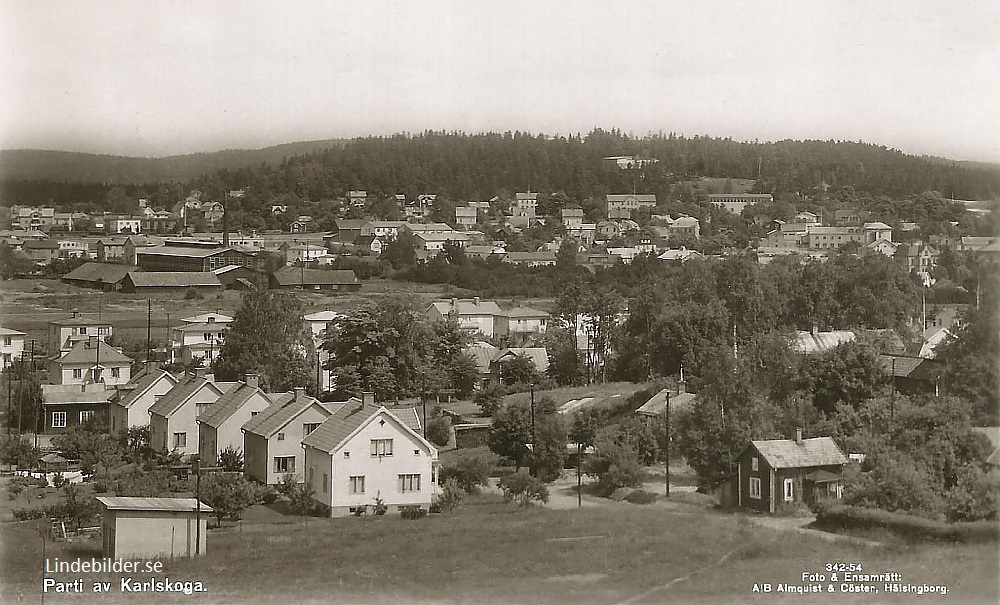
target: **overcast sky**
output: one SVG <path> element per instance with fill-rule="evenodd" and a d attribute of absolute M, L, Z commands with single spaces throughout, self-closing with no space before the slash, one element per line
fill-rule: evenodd
<path fill-rule="evenodd" d="M 0 0 L 0 147 L 56 149 L 153 156 L 232 148 L 253 148 L 293 141 L 434 130 L 493 131 L 519 130 L 563 134 L 615 127 L 638 135 L 658 131 L 766 140 L 817 138 L 875 142 L 911 153 L 1000 162 L 1000 1 L 830 0 L 755 1 L 551 2 L 400 1 L 396 2 L 118 1 L 47 2 Z"/>

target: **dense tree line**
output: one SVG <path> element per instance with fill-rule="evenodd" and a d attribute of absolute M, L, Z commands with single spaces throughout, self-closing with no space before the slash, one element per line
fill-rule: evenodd
<path fill-rule="evenodd" d="M 433 132 L 411 135 L 359 138 L 321 151 L 288 157 L 284 161 L 221 169 L 188 181 L 130 185 L 11 180 L 0 182 L 0 199 L 23 204 L 49 203 L 81 209 L 100 206 L 112 211 L 125 211 L 120 202 L 146 196 L 154 205 L 171 206 L 193 189 L 201 190 L 211 199 L 220 199 L 231 189 L 247 188 L 248 194 L 239 205 L 261 221 L 270 216 L 270 203 L 316 203 L 344 196 L 351 189 L 366 189 L 373 202 L 402 192 L 410 199 L 421 193 L 437 193 L 443 200 L 488 199 L 496 195 L 508 198 L 514 191 L 560 192 L 586 207 L 587 201 L 617 192 L 655 193 L 662 200 L 691 201 L 696 192 L 683 182 L 696 176 L 757 180 L 756 190 L 778 194 L 813 194 L 829 187 L 832 197 L 869 195 L 876 210 L 881 198 L 900 199 L 935 190 L 952 199 L 990 199 L 1000 195 L 1000 171 L 980 166 L 911 156 L 880 146 L 858 142 L 811 141 L 739 142 L 724 138 L 688 137 L 661 133 L 635 137 L 616 130 L 595 130 L 587 134 L 553 137 L 516 132 L 474 134 Z M 627 154 L 659 161 L 625 171 L 603 157 Z"/>

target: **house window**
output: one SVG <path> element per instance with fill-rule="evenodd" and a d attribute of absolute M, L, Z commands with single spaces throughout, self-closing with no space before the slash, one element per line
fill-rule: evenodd
<path fill-rule="evenodd" d="M 116 367 L 112 368 L 111 369 L 111 377 L 115 378 L 119 378 L 120 376 L 120 368 Z"/>
<path fill-rule="evenodd" d="M 285 439 L 285 435 L 283 432 L 279 432 L 277 435 L 277 441 L 282 441 Z"/>
<path fill-rule="evenodd" d="M 350 458 L 350 452 L 346 451 L 344 453 L 344 458 L 346 459 Z"/>
<path fill-rule="evenodd" d="M 786 478 L 784 481 L 784 490 L 783 490 L 785 502 L 792 502 L 794 499 L 794 479 L 790 478 Z"/>
<path fill-rule="evenodd" d="M 392 448 L 393 439 L 371 439 L 371 456 L 392 456 Z"/>
<path fill-rule="evenodd" d="M 260 413 L 256 411 L 252 411 L 251 413 L 251 417 L 254 417 L 258 415 Z"/>
<path fill-rule="evenodd" d="M 398 489 L 400 493 L 419 492 L 420 490 L 420 474 L 400 474 L 398 477 Z"/>
<path fill-rule="evenodd" d="M 81 424 L 86 422 L 91 419 L 94 415 L 94 411 L 80 411 L 79 415 L 79 419 Z"/>
<path fill-rule="evenodd" d="M 307 436 L 317 429 L 320 423 L 303 423 L 303 436 Z"/>
<path fill-rule="evenodd" d="M 65 428 L 67 420 L 67 412 L 53 412 L 51 424 L 52 428 Z"/>
<path fill-rule="evenodd" d="M 7 346 L 12 346 L 12 337 L 8 336 L 7 336 L 5 337 L 4 338 L 4 345 Z"/>
<path fill-rule="evenodd" d="M 349 478 L 350 484 L 350 494 L 365 494 L 365 476 L 352 476 Z"/>
<path fill-rule="evenodd" d="M 97 329 L 98 335 L 107 335 L 109 331 L 109 327 L 98 327 Z"/>
<path fill-rule="evenodd" d="M 203 333 L 203 337 L 204 341 L 212 341 L 214 338 L 214 334 L 212 333 Z"/>
<path fill-rule="evenodd" d="M 758 457 L 754 456 L 752 457 L 751 458 L 751 470 L 754 471 L 758 471 L 759 469 L 759 464 Z"/>
<path fill-rule="evenodd" d="M 279 457 L 274 457 L 274 472 L 279 473 L 291 473 L 295 472 L 295 456 L 281 456 Z"/>
<path fill-rule="evenodd" d="M 749 480 L 749 497 L 753 499 L 761 499 L 761 482 L 760 478 L 752 477 Z"/>
<path fill-rule="evenodd" d="M 187 443 L 186 436 L 186 432 L 176 432 L 173 434 L 174 438 L 174 448 L 186 447 Z"/>
<path fill-rule="evenodd" d="M 420 450 L 418 449 L 414 449 L 414 455 L 419 456 L 420 454 Z"/>
<path fill-rule="evenodd" d="M 72 375 L 74 379 L 82 378 L 82 369 L 73 369 L 72 371 Z"/>
<path fill-rule="evenodd" d="M 78 334 L 82 335 L 86 335 L 87 333 L 87 328 L 85 327 L 80 327 L 78 330 Z"/>

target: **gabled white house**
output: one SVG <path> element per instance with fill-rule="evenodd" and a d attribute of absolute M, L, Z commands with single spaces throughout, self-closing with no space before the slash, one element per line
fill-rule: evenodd
<path fill-rule="evenodd" d="M 110 408 L 111 428 L 113 432 L 136 426 L 144 426 L 150 423 L 149 409 L 158 400 L 173 388 L 179 381 L 168 372 L 163 370 L 154 370 L 143 374 L 126 384 L 119 386 L 117 395 Z"/>
<path fill-rule="evenodd" d="M 221 452 L 228 448 L 243 451 L 244 445 L 242 426 L 269 406 L 273 402 L 259 387 L 259 377 L 255 375 L 247 375 L 244 380 L 229 390 L 213 404 L 197 419 L 200 458 L 207 464 L 217 461 Z"/>
<path fill-rule="evenodd" d="M 0 372 L 13 364 L 13 361 L 19 359 L 22 355 L 24 351 L 25 333 L 7 328 L 0 328 Z"/>
<path fill-rule="evenodd" d="M 483 301 L 477 297 L 473 299 L 452 299 L 448 301 L 440 301 L 432 303 L 428 308 L 426 312 L 427 317 L 432 320 L 440 320 L 450 318 L 454 318 L 461 328 L 473 331 L 478 331 L 487 336 L 492 336 L 495 331 L 495 319 L 502 311 L 495 301 Z"/>
<path fill-rule="evenodd" d="M 304 389 L 300 388 L 292 392 L 271 395 L 272 403 L 260 413 L 252 417 L 242 425 L 245 474 L 266 484 L 278 484 L 286 473 L 295 476 L 299 482 L 304 482 L 304 452 L 302 448 L 302 440 L 329 418 L 333 410 L 344 404 L 324 404 L 305 394 Z"/>
<path fill-rule="evenodd" d="M 131 376 L 132 359 L 104 342 L 96 336 L 91 336 L 90 340 L 77 342 L 70 351 L 57 358 L 49 359 L 49 379 L 51 383 L 64 385 L 94 383 L 103 383 L 108 386 L 128 384 Z"/>
<path fill-rule="evenodd" d="M 315 489 L 314 499 L 330 508 L 331 517 L 347 515 L 360 507 L 372 507 L 378 498 L 393 511 L 409 506 L 429 507 L 437 487 L 437 449 L 394 412 L 367 402 L 352 401 L 342 407 L 304 439 L 306 481 Z"/>
<path fill-rule="evenodd" d="M 215 383 L 202 377 L 189 377 L 184 381 L 179 383 L 150 407 L 150 446 L 154 449 L 165 453 L 173 451 L 186 455 L 198 453 L 198 430 L 197 419 L 210 405 L 215 403 L 235 383 Z"/>

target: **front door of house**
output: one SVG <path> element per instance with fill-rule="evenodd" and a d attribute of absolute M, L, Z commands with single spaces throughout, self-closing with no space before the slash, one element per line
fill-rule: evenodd
<path fill-rule="evenodd" d="M 785 478 L 783 481 L 783 500 L 786 502 L 794 502 L 794 479 L 790 478 Z"/>

